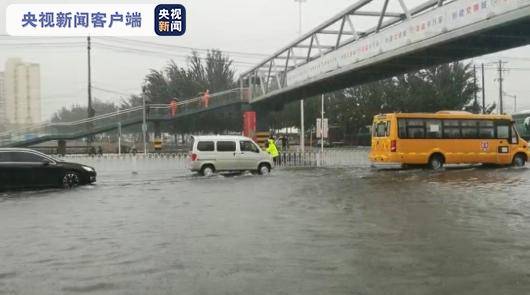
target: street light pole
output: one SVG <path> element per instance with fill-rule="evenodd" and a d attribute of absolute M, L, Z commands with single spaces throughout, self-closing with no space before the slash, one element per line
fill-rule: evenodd
<path fill-rule="evenodd" d="M 324 94 L 322 94 L 321 101 L 321 159 L 322 159 L 324 147 Z"/>
<path fill-rule="evenodd" d="M 300 151 L 303 152 L 305 151 L 305 141 L 304 134 L 305 136 L 304 119 L 304 102 L 303 97 L 300 101 Z M 301 36 L 302 32 L 302 3 L 306 1 L 307 0 L 295 0 L 293 1 L 298 2 L 299 6 L 299 36 Z"/>
<path fill-rule="evenodd" d="M 145 95 L 142 95 L 143 113 L 142 126 L 143 144 L 144 151 L 144 155 L 147 155 L 147 151 L 146 134 L 147 129 L 146 120 L 146 108 Z"/>

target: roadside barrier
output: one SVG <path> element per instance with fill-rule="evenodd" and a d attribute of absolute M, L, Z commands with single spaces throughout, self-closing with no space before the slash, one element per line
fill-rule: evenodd
<path fill-rule="evenodd" d="M 183 170 L 188 169 L 188 153 L 149 153 L 145 155 L 142 152 L 135 155 L 131 154 L 107 154 L 91 156 L 84 154 L 67 155 L 59 158 L 69 161 L 76 162 L 95 167 L 99 171 L 128 171 L 132 172 L 139 171 L 174 170 Z M 327 149 L 322 153 L 319 151 L 307 151 L 303 153 L 293 151 L 281 152 L 276 165 L 277 168 L 312 167 L 369 167 L 368 152 L 370 148 L 359 148 Z"/>

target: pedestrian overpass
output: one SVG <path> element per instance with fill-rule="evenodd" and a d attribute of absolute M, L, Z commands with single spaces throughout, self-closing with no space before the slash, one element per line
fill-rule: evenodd
<path fill-rule="evenodd" d="M 530 0 L 457 0 L 451 1 L 429 0 L 416 7 L 409 9 L 403 0 L 391 0 L 399 3 L 400 11 L 388 11 L 389 0 L 379 0 L 382 7 L 380 11 L 369 11 L 364 8 L 378 0 L 360 0 L 313 30 L 299 38 L 240 76 L 241 87 L 249 87 L 251 105 L 272 105 L 276 109 L 283 104 L 315 95 L 390 77 L 399 74 L 435 65 L 525 45 L 530 43 Z M 359 29 L 358 21 L 361 17 L 365 19 L 370 16 L 373 20 L 373 25 L 367 29 Z"/>
<path fill-rule="evenodd" d="M 171 114 L 169 106 L 164 104 L 150 104 L 145 107 L 145 113 L 143 106 L 134 107 L 73 122 L 59 123 L 46 123 L 35 126 L 0 133 L 0 147 L 20 147 L 29 146 L 53 140 L 70 140 L 77 139 L 115 130 L 121 127 L 142 124 L 144 119 L 144 112 L 146 122 L 157 122 L 170 121 L 195 115 L 206 112 L 218 111 L 231 106 L 240 105 L 249 99 L 241 95 L 248 92 L 238 88 L 230 90 L 211 94 L 207 108 L 201 103 L 201 97 L 194 98 L 182 101 L 177 103 L 177 111 L 174 116 Z"/>

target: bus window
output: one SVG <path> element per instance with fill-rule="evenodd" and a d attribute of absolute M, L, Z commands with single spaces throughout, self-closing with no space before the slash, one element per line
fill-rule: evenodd
<path fill-rule="evenodd" d="M 461 137 L 460 132 L 459 121 L 457 120 L 443 120 L 443 137 L 446 138 L 459 138 Z"/>
<path fill-rule="evenodd" d="M 390 121 L 380 121 L 380 122 L 373 124 L 375 125 L 374 132 L 373 132 L 375 137 L 388 137 L 390 132 Z"/>
<path fill-rule="evenodd" d="M 514 124 L 512 124 L 511 129 L 511 144 L 518 144 L 518 134 L 517 132 Z"/>
<path fill-rule="evenodd" d="M 509 133 L 510 133 L 510 129 L 509 125 L 498 125 L 497 128 L 497 138 L 500 139 L 508 139 L 510 138 Z"/>
<path fill-rule="evenodd" d="M 492 120 L 479 120 L 478 138 L 483 139 L 495 139 L 494 123 Z"/>
<path fill-rule="evenodd" d="M 460 124 L 461 126 L 461 130 L 462 138 L 466 138 L 470 139 L 477 138 L 478 134 L 477 123 L 479 123 L 475 120 L 461 120 Z"/>
<path fill-rule="evenodd" d="M 425 121 L 422 119 L 408 119 L 407 122 L 407 130 L 408 138 L 425 138 L 425 129 L 424 125 Z"/>
<path fill-rule="evenodd" d="M 406 125 L 406 120 L 404 119 L 399 119 L 398 122 L 399 134 L 399 138 L 407 138 Z"/>
<path fill-rule="evenodd" d="M 427 120 L 426 123 L 427 138 L 431 138 L 432 139 L 437 138 L 441 138 L 442 137 L 441 126 L 441 120 Z"/>

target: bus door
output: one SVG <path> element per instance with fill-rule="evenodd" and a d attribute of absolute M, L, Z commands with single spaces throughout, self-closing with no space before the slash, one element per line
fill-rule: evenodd
<path fill-rule="evenodd" d="M 510 121 L 499 121 L 496 123 L 497 153 L 497 164 L 507 164 L 511 162 L 511 150 L 512 150 L 510 141 L 511 141 L 510 133 L 511 125 Z"/>
<path fill-rule="evenodd" d="M 395 150 L 395 140 L 393 147 L 390 139 L 391 121 L 387 119 L 377 118 L 374 122 L 372 129 L 372 147 L 373 151 L 379 154 L 384 154 Z"/>

